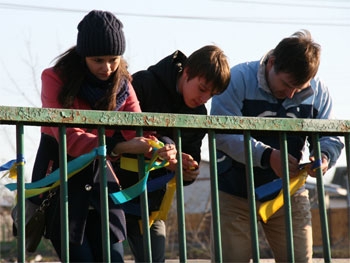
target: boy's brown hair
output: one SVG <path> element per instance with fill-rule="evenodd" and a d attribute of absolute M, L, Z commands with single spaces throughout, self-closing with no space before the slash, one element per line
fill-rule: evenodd
<path fill-rule="evenodd" d="M 226 56 L 222 50 L 218 47 L 214 45 L 207 45 L 197 50 L 190 55 L 186 61 L 184 65 L 184 69 L 186 69 L 188 74 L 189 80 L 197 76 L 205 78 L 208 83 L 212 83 L 213 89 L 211 94 L 216 95 L 222 93 L 227 87 L 229 83 L 230 79 L 230 69 L 228 61 Z"/>

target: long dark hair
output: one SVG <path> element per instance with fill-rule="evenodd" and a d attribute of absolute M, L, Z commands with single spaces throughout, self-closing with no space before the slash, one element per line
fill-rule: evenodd
<path fill-rule="evenodd" d="M 54 70 L 58 73 L 60 77 L 63 82 L 63 85 L 58 97 L 59 102 L 61 103 L 64 108 L 68 108 L 72 107 L 74 100 L 78 93 L 89 71 L 86 64 L 85 59 L 77 54 L 75 46 L 74 46 L 56 58 L 56 62 L 54 66 Z M 131 76 L 127 68 L 128 66 L 126 61 L 122 58 L 117 70 L 113 76 L 112 82 L 113 82 L 112 88 L 108 90 L 104 98 L 101 99 L 101 103 L 97 103 L 98 107 L 97 108 L 101 110 L 111 110 L 115 109 L 116 105 L 116 95 L 118 94 L 121 84 L 123 80 L 131 81 Z"/>

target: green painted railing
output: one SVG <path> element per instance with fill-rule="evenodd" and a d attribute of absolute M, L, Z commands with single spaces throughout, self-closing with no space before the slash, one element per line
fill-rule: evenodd
<path fill-rule="evenodd" d="M 173 128 L 176 136 L 175 141 L 179 145 L 181 141 L 181 131 L 185 129 L 201 129 L 206 131 L 208 135 L 210 166 L 210 178 L 213 222 L 219 222 L 217 170 L 216 164 L 215 139 L 215 133 L 236 133 L 244 135 L 245 155 L 247 166 L 249 201 L 252 221 L 251 225 L 253 256 L 253 262 L 259 262 L 260 258 L 259 251 L 259 241 L 256 220 L 257 216 L 255 208 L 254 183 L 252 179 L 252 150 L 249 142 L 252 135 L 264 133 L 274 134 L 280 138 L 281 150 L 284 161 L 284 176 L 288 176 L 285 162 L 287 154 L 286 133 L 309 134 L 316 146 L 316 158 L 320 157 L 319 137 L 323 135 L 331 135 L 344 136 L 348 177 L 350 173 L 350 120 L 325 120 L 266 118 L 221 116 L 205 116 L 174 114 L 139 113 L 55 109 L 32 108 L 26 107 L 9 107 L 1 106 L 0 111 L 0 125 L 16 125 L 17 154 L 24 154 L 24 126 L 58 126 L 61 140 L 60 149 L 61 184 L 60 191 L 62 225 L 61 234 L 63 242 L 62 249 L 64 257 L 63 262 L 69 262 L 68 235 L 68 212 L 67 193 L 66 127 L 72 126 L 77 127 L 93 127 L 99 129 L 99 145 L 105 145 L 105 129 L 113 127 L 133 129 L 137 130 L 137 134 L 141 136 L 143 129 L 155 130 L 159 127 Z M 179 262 L 187 262 L 187 254 L 185 216 L 183 193 L 181 159 L 178 164 L 177 175 L 177 204 L 179 248 Z M 18 241 L 18 262 L 25 262 L 24 187 L 24 166 L 18 166 L 18 197 L 20 222 L 18 229 L 19 236 Z M 321 171 L 317 176 L 317 185 L 323 242 L 323 253 L 325 262 L 331 262 L 331 255 L 327 217 L 324 195 L 323 181 Z M 109 250 L 107 246 L 109 238 L 108 221 L 108 210 L 105 171 L 102 171 L 101 198 L 103 223 L 102 230 L 104 240 L 103 245 L 104 262 L 110 262 Z M 290 201 L 289 196 L 285 194 L 285 201 L 286 217 L 288 254 L 289 262 L 294 262 Z M 215 262 L 222 262 L 220 235 L 220 224 L 216 223 L 213 226 L 214 238 Z M 143 192 L 141 199 L 143 206 L 142 212 L 144 229 L 148 229 L 148 223 L 147 195 Z M 144 239 L 146 243 L 145 250 L 146 258 L 150 259 L 150 236 L 149 231 L 145 231 Z M 283 190 L 289 190 L 289 180 L 283 180 Z M 105 155 L 100 159 L 105 162 Z M 181 153 L 181 147 L 178 147 L 178 152 Z"/>

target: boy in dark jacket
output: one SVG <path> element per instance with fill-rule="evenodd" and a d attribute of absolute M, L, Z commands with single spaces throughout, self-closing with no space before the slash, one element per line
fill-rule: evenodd
<path fill-rule="evenodd" d="M 221 49 L 213 45 L 207 45 L 194 52 L 188 58 L 179 50 L 168 56 L 146 70 L 139 71 L 133 74 L 132 84 L 139 100 L 142 112 L 193 114 L 207 115 L 207 110 L 204 104 L 214 95 L 222 93 L 228 85 L 230 78 L 230 68 L 226 57 Z M 199 165 L 201 158 L 201 145 L 205 132 L 196 130 L 197 131 L 181 130 L 183 174 L 184 185 L 192 184 L 199 174 Z M 140 215 L 140 204 L 138 198 L 125 204 L 128 240 L 136 262 L 145 262 L 142 236 L 139 225 Z M 165 224 L 163 220 L 155 220 L 150 229 L 153 262 L 165 262 Z M 149 212 L 158 211 L 166 189 L 166 185 L 158 189 L 148 190 Z M 138 181 L 138 174 L 122 170 L 118 174 L 124 188 L 134 184 Z M 163 176 L 173 169 L 168 167 L 150 172 L 149 180 Z M 174 139 L 173 131 L 169 129 L 157 129 L 157 135 Z"/>

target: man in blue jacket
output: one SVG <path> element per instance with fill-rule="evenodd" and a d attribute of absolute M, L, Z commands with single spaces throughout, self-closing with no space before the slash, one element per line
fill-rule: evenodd
<path fill-rule="evenodd" d="M 142 112 L 170 113 L 177 114 L 207 115 L 207 110 L 204 104 L 214 95 L 222 93 L 228 85 L 230 78 L 230 70 L 228 61 L 222 50 L 214 45 L 207 45 L 197 50 L 187 57 L 179 50 L 164 58 L 156 64 L 151 66 L 146 70 L 139 71 L 133 74 L 132 84 L 139 100 Z M 199 174 L 198 168 L 201 158 L 201 145 L 205 132 L 198 130 L 181 130 L 183 174 L 184 185 L 192 184 Z M 127 223 L 127 230 L 128 240 L 136 262 L 145 262 L 142 236 L 139 222 L 140 218 L 139 198 L 125 203 L 125 211 Z M 165 262 L 165 222 L 161 220 L 155 220 L 150 229 L 153 262 Z M 166 188 L 165 184 L 158 189 L 148 189 L 149 212 L 159 210 Z M 138 174 L 122 170 L 117 173 L 123 187 L 127 187 L 134 184 L 138 181 Z M 162 177 L 170 172 L 166 169 L 157 169 L 149 173 L 150 180 Z M 156 131 L 160 137 L 174 140 L 173 130 L 164 128 Z M 169 169 L 174 170 L 174 166 Z"/>
<path fill-rule="evenodd" d="M 320 46 L 312 40 L 311 35 L 307 30 L 302 30 L 282 40 L 274 49 L 269 52 L 259 61 L 243 63 L 231 68 L 231 79 L 228 88 L 220 95 L 212 98 L 211 115 L 226 115 L 256 117 L 289 118 L 333 119 L 332 100 L 326 86 L 316 76 L 320 61 Z M 249 209 L 247 197 L 243 135 L 231 134 L 216 134 L 216 141 L 219 159 L 230 163 L 228 169 L 219 169 L 225 166 L 218 162 L 220 211 L 223 262 L 249 262 L 251 255 L 250 227 L 249 222 Z M 263 134 L 251 138 L 255 188 L 282 177 L 282 166 L 279 140 L 278 136 Z M 312 262 L 312 237 L 310 205 L 307 191 L 303 186 L 291 198 L 295 262 Z M 280 209 L 267 222 L 262 224 L 266 236 L 277 262 L 287 262 L 284 219 L 284 209 Z M 335 164 L 344 146 L 338 137 L 322 137 L 320 141 L 322 156 L 321 168 L 324 173 Z M 289 177 L 297 176 L 299 170 L 298 166 L 302 156 L 304 146 L 308 145 L 307 136 L 287 136 L 288 144 L 288 153 Z M 315 176 L 315 172 L 308 168 L 309 176 Z M 311 146 L 310 160 L 314 160 L 313 153 Z"/>

